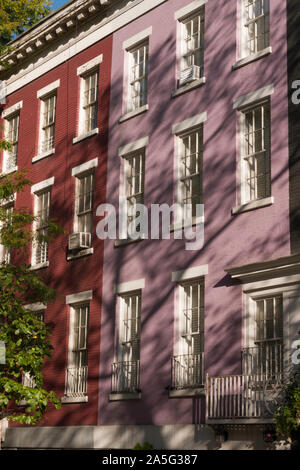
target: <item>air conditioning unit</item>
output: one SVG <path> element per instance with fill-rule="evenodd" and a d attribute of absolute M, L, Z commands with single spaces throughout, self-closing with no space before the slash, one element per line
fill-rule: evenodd
<path fill-rule="evenodd" d="M 91 233 L 79 232 L 78 233 L 74 233 L 70 235 L 69 236 L 69 250 L 71 251 L 76 250 L 89 248 L 91 245 Z"/>
<path fill-rule="evenodd" d="M 200 78 L 200 67 L 195 65 L 193 65 L 185 69 L 180 72 L 179 86 L 182 86 L 190 82 Z"/>

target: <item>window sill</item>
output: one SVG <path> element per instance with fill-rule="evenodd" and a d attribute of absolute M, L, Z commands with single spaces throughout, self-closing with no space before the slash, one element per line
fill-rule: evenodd
<path fill-rule="evenodd" d="M 195 216 L 192 220 L 192 223 L 188 223 L 187 225 L 183 225 L 182 223 L 172 224 L 170 227 L 170 232 L 174 232 L 174 231 L 186 229 L 191 228 L 201 223 L 204 223 L 204 217 L 195 218 Z"/>
<path fill-rule="evenodd" d="M 121 123 L 132 118 L 145 112 L 149 110 L 149 105 L 147 104 L 135 110 L 129 112 L 125 114 L 119 119 L 119 123 Z"/>
<path fill-rule="evenodd" d="M 232 212 L 231 210 L 232 215 L 236 215 L 245 212 L 253 210 L 272 205 L 274 202 L 274 197 L 269 197 L 261 199 L 260 199 L 236 206 L 236 207 L 232 208 Z"/>
<path fill-rule="evenodd" d="M 38 264 L 36 265 L 31 266 L 30 269 L 31 271 L 32 269 L 32 271 L 41 269 L 49 267 L 49 261 L 46 261 L 48 262 Z"/>
<path fill-rule="evenodd" d="M 115 247 L 119 247 L 125 245 L 127 245 L 133 243 L 139 242 L 143 240 L 145 240 L 145 238 L 139 238 L 137 239 L 119 239 L 115 240 L 114 245 Z"/>
<path fill-rule="evenodd" d="M 187 398 L 192 397 L 205 396 L 205 391 L 204 387 L 200 387 L 202 388 L 189 388 L 177 390 L 175 389 L 169 390 L 169 398 Z"/>
<path fill-rule="evenodd" d="M 97 128 L 94 129 L 90 131 L 85 134 L 82 134 L 78 136 L 73 139 L 72 143 L 75 144 L 90 137 L 99 133 L 99 129 Z"/>
<path fill-rule="evenodd" d="M 207 78 L 203 77 L 202 78 L 195 80 L 192 82 L 177 89 L 172 93 L 171 98 L 176 98 L 176 97 L 188 92 L 191 90 L 195 89 L 205 84 Z"/>
<path fill-rule="evenodd" d="M 73 403 L 87 403 L 88 401 L 88 396 L 72 397 L 65 396 L 61 398 L 61 402 L 62 404 Z"/>
<path fill-rule="evenodd" d="M 93 248 L 89 248 L 87 249 L 81 250 L 73 254 L 73 253 L 68 254 L 67 257 L 67 261 L 69 261 L 75 259 L 81 258 L 86 256 L 91 255 L 94 253 L 94 249 Z"/>
<path fill-rule="evenodd" d="M 246 57 L 239 60 L 232 66 L 232 70 L 235 70 L 246 65 L 255 61 L 272 53 L 272 48 L 270 47 L 268 47 L 252 55 Z"/>
<path fill-rule="evenodd" d="M 5 176 L 10 174 L 18 170 L 18 166 L 15 167 L 9 170 L 3 171 L 0 176 Z"/>
<path fill-rule="evenodd" d="M 109 396 L 109 401 L 117 401 L 128 400 L 132 400 L 141 399 L 141 392 L 133 392 L 131 393 L 111 393 Z"/>
<path fill-rule="evenodd" d="M 53 148 L 49 150 L 41 153 L 32 158 L 32 163 L 36 162 L 37 161 L 41 160 L 55 153 L 55 149 Z"/>

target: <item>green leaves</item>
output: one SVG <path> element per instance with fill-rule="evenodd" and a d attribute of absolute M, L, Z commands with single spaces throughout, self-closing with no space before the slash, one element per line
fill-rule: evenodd
<path fill-rule="evenodd" d="M 0 264 L 0 341 L 4 341 L 6 352 L 6 359 L 5 364 L 0 364 L 0 419 L 5 416 L 12 420 L 25 424 L 35 424 L 43 415 L 50 404 L 60 408 L 60 402 L 54 393 L 43 388 L 43 378 L 42 371 L 45 358 L 51 358 L 52 347 L 50 342 L 51 331 L 38 314 L 25 306 L 36 303 L 49 304 L 55 297 L 55 292 L 45 284 L 42 278 L 36 271 L 31 270 L 29 265 L 4 262 Z M 31 227 L 35 219 L 26 208 L 8 214 L 0 206 L 0 229 L 1 243 L 12 252 L 11 260 L 14 261 L 14 253 L 19 252 L 26 254 L 29 244 L 34 238 Z M 11 201 L 15 192 L 23 191 L 31 182 L 25 178 L 25 172 L 19 172 L 0 179 L 0 198 L 3 204 Z M 50 230 L 48 241 L 62 231 L 54 222 Z M 30 381 L 32 387 L 27 386 Z"/>
<path fill-rule="evenodd" d="M 2 48 L 12 40 L 15 36 L 20 34 L 46 16 L 50 11 L 52 2 L 48 0 L 0 0 L 0 48 L 2 45 Z"/>

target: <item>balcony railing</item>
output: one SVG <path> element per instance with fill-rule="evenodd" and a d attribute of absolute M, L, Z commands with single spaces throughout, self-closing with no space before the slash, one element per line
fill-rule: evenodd
<path fill-rule="evenodd" d="M 245 348 L 242 352 L 242 366 L 243 374 L 257 374 L 269 376 L 276 376 L 282 373 L 283 369 L 283 348 L 281 339 L 275 339 L 273 340 L 263 341 L 258 343 L 255 347 Z"/>
<path fill-rule="evenodd" d="M 206 377 L 206 417 L 208 422 L 240 422 L 243 420 L 257 422 L 267 422 L 272 421 L 273 409 L 280 397 L 280 393 L 283 374 L 283 351 L 282 340 L 261 341 L 255 347 L 245 348 L 242 352 L 242 365 L 243 373 L 240 375 L 231 375 L 219 377 Z"/>
<path fill-rule="evenodd" d="M 204 386 L 204 353 L 199 354 L 193 354 L 177 356 L 174 356 L 171 361 L 172 375 L 172 389 L 179 390 L 190 388 L 198 388 Z"/>
<path fill-rule="evenodd" d="M 29 373 L 25 373 L 22 377 L 22 383 L 23 385 L 31 388 L 35 388 L 36 386 L 35 382 L 32 378 Z"/>
<path fill-rule="evenodd" d="M 267 375 L 231 375 L 222 377 L 211 377 L 207 376 L 206 387 L 206 418 L 208 422 L 240 422 L 244 420 L 247 422 L 272 422 L 273 413 L 271 408 L 276 405 L 277 393 L 274 383 Z M 278 375 L 276 385 L 281 381 Z"/>
<path fill-rule="evenodd" d="M 135 393 L 140 390 L 140 361 L 128 361 L 113 363 L 112 366 L 112 393 Z"/>
<path fill-rule="evenodd" d="M 81 397 L 87 395 L 87 385 L 88 367 L 86 366 L 76 368 L 76 367 L 67 368 L 66 372 L 66 376 L 65 395 L 69 397 Z"/>

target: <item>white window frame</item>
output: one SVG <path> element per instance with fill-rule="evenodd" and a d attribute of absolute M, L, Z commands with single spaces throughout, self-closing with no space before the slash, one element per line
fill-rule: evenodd
<path fill-rule="evenodd" d="M 90 233 L 92 241 L 93 227 L 94 209 L 95 187 L 95 176 L 94 167 L 90 166 L 88 169 L 86 164 L 86 171 L 81 171 L 77 173 L 72 173 L 75 178 L 75 186 L 74 209 L 74 218 L 73 227 L 74 233 L 79 232 L 79 219 L 80 215 L 78 214 L 79 200 L 79 192 L 81 180 L 85 178 L 92 178 L 91 203 L 91 209 L 86 213 L 89 213 L 91 218 L 91 231 L 85 232 L 86 233 Z"/>
<path fill-rule="evenodd" d="M 174 169 L 176 185 L 175 198 L 176 201 L 179 206 L 179 213 L 174 221 L 174 228 L 182 228 L 184 221 L 184 216 L 185 212 L 183 203 L 182 174 L 182 165 L 181 161 L 182 153 L 182 139 L 186 136 L 188 136 L 198 132 L 202 133 L 201 147 L 202 149 L 202 155 L 200 155 L 201 163 L 201 171 L 199 172 L 201 180 L 201 194 L 200 196 L 202 202 L 203 198 L 203 171 L 204 149 L 204 124 L 207 119 L 207 113 L 205 112 L 198 115 L 194 116 L 172 126 L 172 132 L 175 138 L 174 143 Z M 190 214 L 186 214 L 189 219 L 185 222 L 189 222 L 193 225 L 204 222 L 204 218 L 203 214 L 197 217 L 190 217 Z"/>
<path fill-rule="evenodd" d="M 3 245 L 0 242 L 0 263 L 4 263 L 9 264 L 10 262 L 11 254 L 9 250 Z M 0 203 L 1 208 L 6 210 L 7 211 L 14 210 L 14 203 L 16 199 L 16 194 L 14 194 L 14 197 L 9 200 L 2 203 L 1 204 L 1 200 Z M 0 222 L 0 227 L 1 229 L 2 222 Z"/>
<path fill-rule="evenodd" d="M 17 166 L 18 156 L 19 139 L 20 119 L 20 110 L 22 107 L 22 101 L 16 105 L 6 110 L 7 111 L 1 115 L 4 117 L 4 134 L 5 138 L 9 141 L 8 134 L 10 126 L 10 122 L 11 122 L 17 119 L 16 140 L 14 141 L 17 148 L 15 154 L 11 154 L 10 150 L 3 151 L 3 158 L 2 173 L 5 174 L 11 173 L 18 170 L 18 164 Z M 8 169 L 8 162 L 10 158 L 15 158 L 15 165 Z"/>
<path fill-rule="evenodd" d="M 176 282 L 176 287 L 174 292 L 175 300 L 174 298 L 175 304 L 174 339 L 174 345 L 173 350 L 175 356 L 186 354 L 181 336 L 181 332 L 183 329 L 182 311 L 184 307 L 184 286 L 193 283 L 198 283 L 202 286 L 203 304 L 203 342 L 205 343 L 204 333 L 205 313 L 205 277 L 208 273 L 208 268 L 207 264 L 202 266 L 199 266 L 182 271 L 176 272 L 172 274 L 172 282 Z M 199 302 L 202 302 L 201 298 Z M 204 348 L 202 352 L 204 354 Z"/>
<path fill-rule="evenodd" d="M 245 0 L 241 0 L 240 9 L 241 7 L 241 12 L 240 16 L 241 22 L 241 56 L 242 58 L 254 56 L 258 54 L 261 54 L 267 50 L 270 46 L 270 0 L 255 0 L 260 2 L 263 7 L 264 5 L 266 9 L 263 15 L 261 15 L 261 19 L 264 17 L 267 22 L 268 31 L 265 30 L 265 35 L 268 34 L 268 39 L 262 48 L 258 49 L 257 41 L 255 38 L 254 51 L 251 51 L 248 46 L 249 38 L 249 30 L 247 24 L 252 24 L 256 25 L 258 21 L 254 19 L 260 17 L 259 15 L 253 18 L 247 23 L 248 18 L 246 12 L 247 4 L 249 5 L 251 1 Z"/>
<path fill-rule="evenodd" d="M 187 17 L 183 18 L 179 21 L 180 25 L 180 53 L 179 74 L 185 70 L 193 65 L 197 65 L 200 69 L 199 78 L 200 79 L 204 77 L 204 34 L 205 15 L 204 8 L 200 8 L 202 9 L 192 13 L 192 14 Z M 199 64 L 195 64 L 195 57 L 194 59 L 196 49 L 195 48 L 188 51 L 186 48 L 187 24 L 189 23 L 193 24 L 193 23 L 196 18 L 198 18 L 199 22 L 200 45 L 198 49 L 200 50 L 201 58 Z M 191 62 L 188 66 L 186 58 L 188 56 L 192 57 Z"/>
<path fill-rule="evenodd" d="M 125 145 L 119 148 L 119 152 L 118 153 L 121 158 L 120 167 L 120 207 L 123 207 L 123 201 L 126 202 L 126 212 L 127 216 L 126 223 L 126 227 L 120 227 L 122 235 L 121 237 L 126 239 L 130 237 L 128 237 L 128 205 L 127 200 L 128 196 L 126 190 L 127 186 L 126 182 L 127 178 L 128 161 L 136 156 L 140 155 L 143 161 L 142 164 L 144 172 L 143 179 L 143 200 L 142 204 L 144 204 L 145 192 L 146 168 L 146 148 L 149 143 L 149 137 L 147 136 L 136 141 Z"/>
<path fill-rule="evenodd" d="M 73 144 L 78 142 L 93 135 L 98 134 L 99 130 L 98 128 L 99 112 L 99 87 L 100 65 L 104 59 L 102 54 L 93 59 L 77 68 L 77 75 L 79 79 L 79 102 L 78 125 L 77 136 L 73 140 Z M 97 74 L 96 79 L 96 100 L 94 104 L 96 108 L 96 116 L 97 123 L 95 128 L 86 131 L 85 122 L 85 101 L 84 97 L 85 87 L 85 82 L 92 74 Z"/>
<path fill-rule="evenodd" d="M 54 153 L 55 151 L 55 145 L 54 147 L 55 139 L 56 116 L 57 102 L 57 91 L 60 85 L 60 81 L 59 79 L 54 82 L 49 84 L 37 92 L 37 97 L 40 101 L 40 110 L 39 127 L 38 148 L 37 155 L 31 160 L 34 162 L 46 157 Z M 44 117 L 46 106 L 47 101 L 52 98 L 54 98 L 54 122 L 50 125 L 44 126 Z M 45 128 L 49 127 L 53 127 L 53 143 L 51 147 L 44 150 L 43 147 L 45 132 Z"/>
<path fill-rule="evenodd" d="M 46 192 L 50 192 L 49 199 L 50 197 L 49 204 L 49 217 L 50 215 L 51 207 L 52 191 L 52 187 L 54 184 L 54 176 L 48 179 L 36 184 L 31 187 L 31 192 L 34 198 L 34 215 L 37 215 L 38 207 L 38 200 L 40 195 Z M 34 269 L 38 269 L 49 266 L 49 255 L 47 252 L 47 260 L 42 263 L 36 263 L 36 258 L 37 242 L 33 241 L 32 245 L 31 268 Z M 33 233 L 38 229 L 38 221 L 33 221 Z M 47 246 L 47 251 L 48 253 L 49 246 Z"/>
<path fill-rule="evenodd" d="M 135 45 L 130 47 L 126 52 L 127 60 L 127 82 L 126 105 L 126 114 L 132 113 L 133 114 L 138 112 L 144 110 L 148 109 L 148 84 L 149 72 L 148 68 L 149 62 L 149 36 L 141 42 Z M 134 81 L 131 74 L 133 66 L 133 55 L 137 52 L 139 55 L 142 48 L 144 48 L 144 62 L 143 62 L 145 70 L 144 77 L 142 80 L 140 75 Z M 143 96 L 141 92 L 134 97 L 139 100 L 139 104 L 135 106 L 133 99 L 133 83 L 140 83 L 144 82 L 145 88 L 146 90 L 145 95 L 144 102 L 141 102 L 141 97 Z"/>
<path fill-rule="evenodd" d="M 68 353 L 65 383 L 65 395 L 61 398 L 62 403 L 69 403 L 88 402 L 88 352 L 89 330 L 90 304 L 90 301 L 92 297 L 92 291 L 87 291 L 81 293 L 70 295 L 66 297 L 66 302 L 69 306 L 69 326 L 68 349 Z M 87 308 L 87 315 L 85 327 L 86 360 L 87 364 L 79 368 L 85 369 L 81 373 L 83 377 L 84 387 L 85 391 L 81 392 L 72 392 L 68 391 L 67 384 L 69 369 L 77 369 L 73 362 L 74 356 L 74 345 L 75 337 L 74 333 L 75 321 L 75 316 L 77 308 Z"/>
<path fill-rule="evenodd" d="M 238 182 L 237 186 L 238 190 L 237 195 L 238 205 L 231 210 L 233 215 L 246 211 L 268 206 L 274 203 L 274 198 L 272 195 L 272 115 L 272 103 L 271 96 L 275 90 L 273 85 L 269 85 L 265 87 L 237 98 L 233 101 L 233 109 L 237 110 L 238 128 L 237 137 L 238 159 L 237 163 L 238 173 Z M 269 108 L 269 134 L 270 138 L 269 143 L 270 147 L 266 150 L 269 154 L 270 178 L 270 195 L 265 197 L 248 200 L 246 196 L 245 173 L 245 165 L 242 159 L 244 156 L 244 115 L 245 111 L 253 109 L 265 103 Z"/>

